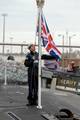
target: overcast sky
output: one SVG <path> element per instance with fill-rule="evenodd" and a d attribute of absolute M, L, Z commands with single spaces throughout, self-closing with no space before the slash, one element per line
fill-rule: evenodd
<path fill-rule="evenodd" d="M 6 18 L 6 31 L 5 42 L 10 42 L 10 37 L 13 37 L 13 42 L 25 43 L 26 40 L 26 43 L 34 42 L 35 38 L 36 23 L 37 13 L 36 0 L 0 0 L 0 42 L 2 42 L 2 36 L 3 26 L 2 28 L 3 22 L 3 16 L 2 18 L 1 14 L 6 13 L 9 15 Z M 58 39 L 60 40 L 62 39 L 57 37 L 57 33 L 60 33 L 65 35 L 67 29 L 70 35 L 75 34 L 77 35 L 73 38 L 77 39 L 77 40 L 79 44 L 77 45 L 80 45 L 80 41 L 79 43 L 80 35 L 79 33 L 80 31 L 80 0 L 45 0 L 45 4 L 43 10 L 45 16 L 50 30 L 51 34 L 54 35 L 55 42 L 59 43 Z"/>

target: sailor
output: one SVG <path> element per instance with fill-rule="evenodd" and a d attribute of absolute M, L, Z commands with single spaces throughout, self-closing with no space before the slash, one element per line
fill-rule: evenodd
<path fill-rule="evenodd" d="M 28 67 L 28 87 L 29 85 L 28 91 L 28 95 L 27 100 L 28 98 L 28 105 L 27 103 L 28 107 L 30 105 L 37 105 L 37 101 L 38 97 L 37 95 L 38 91 L 38 54 L 35 50 L 35 45 L 34 44 L 30 44 L 28 48 L 29 50 L 29 52 L 26 56 L 26 61 L 25 66 Z"/>
<path fill-rule="evenodd" d="M 24 64 L 27 68 L 28 66 L 28 87 L 29 85 L 28 91 L 28 95 L 27 100 L 28 98 L 28 105 L 27 103 L 28 107 L 30 105 L 37 105 L 38 94 L 37 96 L 38 92 L 38 59 L 39 55 L 37 51 L 36 53 L 35 46 L 34 44 L 30 44 L 28 48 L 29 50 L 29 52 L 26 56 L 26 58 Z M 53 60 L 56 58 L 54 56 L 50 56 L 50 55 L 43 54 L 41 57 L 41 59 L 46 60 Z"/>

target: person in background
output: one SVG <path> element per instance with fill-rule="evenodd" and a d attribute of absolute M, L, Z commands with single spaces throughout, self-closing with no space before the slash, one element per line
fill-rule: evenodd
<path fill-rule="evenodd" d="M 11 60 L 14 61 L 15 60 L 13 55 L 9 55 L 7 59 L 7 60 Z"/>
<path fill-rule="evenodd" d="M 73 61 L 69 63 L 68 66 L 67 71 L 70 72 L 74 72 L 75 70 L 75 62 Z"/>
<path fill-rule="evenodd" d="M 29 50 L 29 52 L 26 56 L 26 61 L 25 66 L 28 67 L 28 87 L 29 85 L 28 91 L 28 95 L 27 100 L 28 98 L 28 102 L 27 106 L 32 105 L 37 105 L 38 94 L 37 96 L 38 92 L 38 54 L 35 50 L 35 45 L 34 44 L 30 44 L 28 48 Z"/>

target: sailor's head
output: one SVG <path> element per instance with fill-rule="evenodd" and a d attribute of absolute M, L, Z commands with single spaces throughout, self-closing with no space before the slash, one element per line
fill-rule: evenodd
<path fill-rule="evenodd" d="M 30 44 L 28 47 L 29 50 L 33 52 L 35 51 L 35 45 L 34 44 Z"/>

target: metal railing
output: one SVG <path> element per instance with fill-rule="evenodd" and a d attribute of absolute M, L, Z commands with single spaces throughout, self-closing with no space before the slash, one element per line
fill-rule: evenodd
<path fill-rule="evenodd" d="M 3 46 L 4 46 L 4 50 L 5 52 L 3 53 L 3 51 L 1 50 L 0 51 L 2 51 L 1 53 L 4 54 L 9 52 L 10 53 L 10 50 L 11 48 L 10 47 L 16 47 L 16 50 L 19 47 L 19 50 L 18 51 L 19 51 L 18 53 L 23 54 L 24 53 L 24 47 L 27 47 L 29 44 L 19 44 L 19 43 L 13 43 L 11 44 L 11 43 L 0 43 L 0 48 L 2 48 L 3 49 Z M 56 45 L 58 48 L 64 48 L 64 49 L 74 48 L 74 49 L 76 48 L 79 49 L 80 48 L 80 46 L 68 46 L 68 45 L 65 45 L 63 46 L 63 45 Z M 8 48 L 9 51 L 5 50 L 6 49 Z M 38 45 L 35 46 L 38 47 Z M 14 52 L 14 49 L 12 53 Z M 16 51 L 15 53 L 17 53 Z M 8 47 L 9 47 L 9 48 Z"/>

